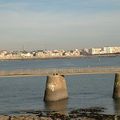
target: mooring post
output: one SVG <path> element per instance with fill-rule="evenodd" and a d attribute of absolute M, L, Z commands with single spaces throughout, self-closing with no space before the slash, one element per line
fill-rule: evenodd
<path fill-rule="evenodd" d="M 45 91 L 44 97 L 44 101 L 56 101 L 68 98 L 68 95 L 66 82 L 64 77 L 65 76 L 56 74 L 54 75 L 47 76 L 46 86 Z"/>
<path fill-rule="evenodd" d="M 115 99 L 120 98 L 120 73 L 116 73 L 115 76 L 114 86 L 113 93 L 113 98 Z"/>

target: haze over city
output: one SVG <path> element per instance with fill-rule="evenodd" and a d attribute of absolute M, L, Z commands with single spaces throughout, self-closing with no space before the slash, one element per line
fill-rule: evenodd
<path fill-rule="evenodd" d="M 120 0 L 0 0 L 0 50 L 4 49 L 9 50 L 19 50 L 23 48 L 30 50 L 33 49 L 64 49 L 87 48 L 95 47 L 110 46 L 120 46 L 120 8 Z"/>

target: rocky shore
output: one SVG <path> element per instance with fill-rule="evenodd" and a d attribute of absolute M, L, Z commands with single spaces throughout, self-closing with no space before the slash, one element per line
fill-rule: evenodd
<path fill-rule="evenodd" d="M 104 108 L 88 108 L 86 109 L 78 109 L 70 111 L 68 114 L 64 115 L 54 111 L 40 111 L 26 112 L 26 114 L 22 115 L 24 114 L 18 115 L 19 114 L 15 115 L 0 115 L 0 120 L 120 120 L 120 116 L 114 115 L 109 115 L 103 114 L 104 110 Z"/>

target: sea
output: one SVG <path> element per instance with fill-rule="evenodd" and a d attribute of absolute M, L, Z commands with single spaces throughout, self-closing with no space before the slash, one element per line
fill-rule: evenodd
<path fill-rule="evenodd" d="M 46 77 L 35 76 L 25 77 L 0 77 L 0 114 L 22 114 L 34 111 L 56 111 L 67 112 L 74 109 L 89 108 L 95 108 L 97 107 L 104 108 L 104 114 L 120 114 L 120 102 L 118 99 L 117 101 L 112 98 L 114 82 L 115 75 L 113 74 L 94 74 L 92 75 L 81 75 L 65 76 L 65 79 L 67 83 L 69 98 L 66 100 L 64 100 L 56 102 L 50 102 L 48 103 L 43 101 L 45 89 L 46 81 Z M 30 69 L 57 68 L 81 67 L 81 68 L 85 67 L 108 66 L 120 67 L 120 56 L 95 56 L 93 57 L 84 57 L 74 58 L 54 59 L 50 59 L 22 60 L 8 60 L 0 61 L 0 70 L 7 70 L 26 69 Z"/>

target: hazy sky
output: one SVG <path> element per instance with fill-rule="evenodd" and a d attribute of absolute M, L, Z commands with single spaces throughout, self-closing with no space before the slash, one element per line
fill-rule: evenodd
<path fill-rule="evenodd" d="M 29 49 L 33 50 L 34 49 L 61 49 L 88 48 L 92 47 L 113 46 L 120 46 L 120 0 L 0 0 L 0 50 L 4 49 L 11 50 L 21 50 L 23 47 L 28 50 Z"/>

